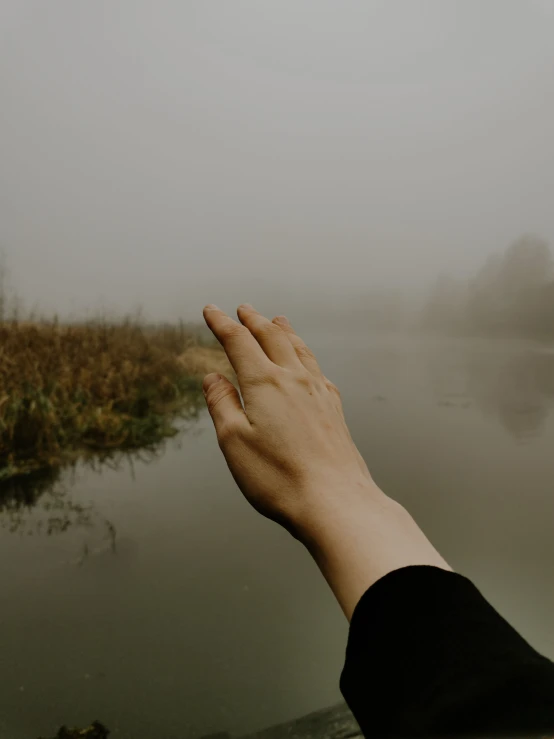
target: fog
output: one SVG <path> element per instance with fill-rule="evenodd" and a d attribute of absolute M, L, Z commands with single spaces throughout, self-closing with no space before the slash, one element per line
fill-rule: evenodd
<path fill-rule="evenodd" d="M 340 388 L 345 416 L 354 442 L 380 488 L 407 509 L 454 570 L 471 578 L 493 606 L 542 654 L 554 659 L 554 536 L 554 140 L 554 0 L 0 0 L 0 329 L 0 479 L 0 561 L 1 603 L 0 735 L 16 739 L 53 734 L 61 724 L 80 725 L 97 717 L 120 739 L 203 738 L 223 731 L 236 738 L 337 703 L 349 626 L 331 590 L 299 543 L 253 509 L 235 487 L 198 386 L 206 370 L 221 369 L 209 347 L 189 347 L 189 333 L 134 330 L 61 330 L 5 323 L 5 317 L 56 314 L 64 321 L 137 312 L 147 321 L 201 321 L 203 305 L 213 302 L 233 314 L 240 302 L 251 302 L 269 316 L 286 313 L 314 352 L 326 376 Z M 176 420 L 183 433 L 150 445 L 182 387 L 198 415 Z M 66 460 L 41 482 L 27 471 Z"/>
<path fill-rule="evenodd" d="M 129 311 L 140 305 L 151 319 L 200 318 L 202 305 L 211 301 L 230 311 L 247 300 L 269 313 L 337 310 L 355 295 L 391 288 L 401 295 L 424 290 L 442 271 L 464 280 L 494 252 L 502 251 L 521 234 L 531 232 L 554 244 L 554 145 L 554 2 L 548 0 L 236 0 L 232 2 L 119 0 L 76 3 L 72 0 L 4 0 L 0 6 L 0 247 L 6 255 L 12 283 L 25 304 L 68 317 L 98 310 Z"/>

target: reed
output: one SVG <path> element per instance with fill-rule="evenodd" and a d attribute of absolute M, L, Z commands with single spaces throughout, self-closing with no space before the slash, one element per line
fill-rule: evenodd
<path fill-rule="evenodd" d="M 14 320 L 0 323 L 0 480 L 46 468 L 57 467 L 81 455 L 99 450 L 148 448 L 177 432 L 176 420 L 197 413 L 203 402 L 201 387 L 203 376 L 209 371 L 220 371 L 231 377 L 232 372 L 224 354 L 218 346 L 203 339 L 185 324 L 146 326 L 131 320 L 114 323 L 94 321 L 79 325 L 64 325 L 56 321 L 31 323 Z"/>

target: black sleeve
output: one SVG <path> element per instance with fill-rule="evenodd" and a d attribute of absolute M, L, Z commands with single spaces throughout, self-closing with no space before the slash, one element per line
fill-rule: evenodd
<path fill-rule="evenodd" d="M 393 571 L 379 580 L 366 591 L 355 608 L 350 625 L 345 664 L 340 679 L 340 689 L 366 738 L 458 737 L 517 736 L 537 737 L 549 732 L 554 737 L 554 664 L 534 650 L 497 612 L 467 577 L 431 566 L 410 566 Z"/>

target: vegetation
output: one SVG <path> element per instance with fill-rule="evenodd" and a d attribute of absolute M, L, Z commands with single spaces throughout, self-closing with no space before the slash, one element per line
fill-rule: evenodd
<path fill-rule="evenodd" d="M 42 469 L 54 468 L 87 454 L 125 449 L 149 448 L 177 432 L 176 420 L 197 414 L 202 404 L 201 382 L 205 373 L 214 370 L 232 374 L 224 353 L 213 343 L 208 343 L 183 324 L 176 326 L 143 326 L 130 320 L 114 324 L 104 321 L 78 325 L 62 325 L 56 321 L 31 323 L 14 320 L 0 323 L 0 480 Z"/>
<path fill-rule="evenodd" d="M 424 311 L 423 323 L 426 328 L 449 332 L 479 334 L 490 336 L 510 335 L 544 339 L 554 339 L 554 260 L 546 242 L 536 236 L 528 235 L 518 239 L 503 254 L 491 256 L 474 277 L 464 282 L 444 274 L 438 279 Z"/>

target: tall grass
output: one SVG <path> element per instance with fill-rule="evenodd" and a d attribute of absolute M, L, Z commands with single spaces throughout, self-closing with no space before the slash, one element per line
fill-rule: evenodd
<path fill-rule="evenodd" d="M 0 480 L 39 469 L 56 467 L 79 456 L 96 450 L 135 449 L 151 446 L 176 432 L 175 419 L 197 412 L 202 402 L 201 383 L 205 373 L 214 370 L 230 373 L 225 355 L 215 346 L 203 341 L 188 327 L 181 325 L 142 326 L 128 319 L 116 325 L 101 320 L 79 325 L 62 325 L 56 321 L 36 323 L 14 321 L 0 323 Z"/>

